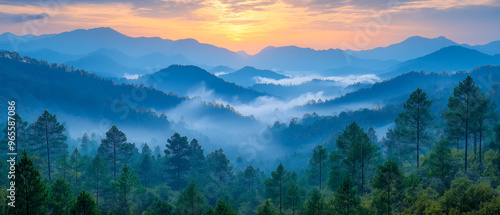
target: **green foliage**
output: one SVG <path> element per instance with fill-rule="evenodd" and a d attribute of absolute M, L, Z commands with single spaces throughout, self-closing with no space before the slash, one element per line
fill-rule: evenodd
<path fill-rule="evenodd" d="M 212 173 L 218 180 L 219 184 L 223 184 L 224 183 L 226 179 L 230 178 L 232 174 L 232 167 L 229 160 L 224 153 L 223 149 L 219 149 L 207 155 L 207 159 L 210 169 Z"/>
<path fill-rule="evenodd" d="M 199 188 L 197 184 L 193 181 L 188 184 L 187 188 L 182 191 L 179 196 L 176 203 L 176 214 L 183 215 L 195 215 L 200 214 L 204 211 L 207 206 L 206 202 L 207 202 L 205 196 L 201 193 Z"/>
<path fill-rule="evenodd" d="M 59 155 L 65 152 L 68 147 L 66 143 L 67 137 L 64 133 L 65 127 L 57 121 L 56 115 L 54 115 L 45 110 L 41 116 L 34 122 L 28 127 L 29 133 L 29 151 L 44 157 L 47 161 L 47 169 L 49 182 L 51 179 L 51 161 Z"/>
<path fill-rule="evenodd" d="M 278 215 L 279 213 L 275 208 L 272 202 L 269 199 L 264 202 L 258 207 L 258 211 L 256 215 Z"/>
<path fill-rule="evenodd" d="M 420 164 L 419 160 L 420 156 L 420 147 L 422 143 L 422 140 L 428 139 L 428 134 L 426 132 L 434 117 L 431 113 L 430 107 L 433 101 L 428 99 L 427 94 L 419 88 L 412 93 L 411 92 L 409 99 L 404 102 L 403 105 L 404 111 L 398 115 L 398 116 L 395 120 L 395 126 L 399 129 L 403 130 L 405 132 L 398 132 L 400 139 L 404 140 L 410 143 L 416 143 L 416 163 L 417 169 Z"/>
<path fill-rule="evenodd" d="M 310 160 L 309 159 L 309 164 L 311 168 L 308 171 L 313 182 L 313 184 L 318 184 L 319 186 L 320 191 L 322 187 L 322 183 L 328 175 L 326 170 L 328 170 L 329 169 L 327 164 L 328 158 L 328 156 L 326 150 L 322 145 L 317 145 L 313 150 L 313 154 Z"/>
<path fill-rule="evenodd" d="M 166 170 L 170 177 L 174 179 L 175 183 L 174 190 L 180 190 L 182 185 L 184 185 L 185 181 L 185 175 L 184 173 L 188 171 L 190 166 L 189 160 L 189 146 L 186 135 L 181 137 L 179 133 L 175 133 L 171 138 L 167 140 L 168 144 L 166 144 L 167 149 L 165 149 L 167 170 Z"/>
<path fill-rule="evenodd" d="M 365 179 L 367 167 L 370 163 L 371 160 L 375 158 L 378 148 L 377 146 L 372 143 L 366 132 L 355 122 L 353 122 L 340 134 L 336 142 L 336 145 L 339 150 L 340 154 L 344 156 L 343 162 L 347 169 L 349 169 L 351 174 L 352 179 L 355 180 L 358 173 L 361 178 L 359 185 L 361 195 L 365 192 Z"/>
<path fill-rule="evenodd" d="M 69 184 L 62 178 L 58 178 L 52 185 L 50 189 L 50 194 L 48 203 L 49 209 L 50 212 L 51 210 L 51 214 L 58 215 L 63 214 L 67 214 L 69 211 L 70 203 L 73 197 L 73 193 L 72 192 Z"/>
<path fill-rule="evenodd" d="M 129 203 L 131 196 L 135 189 L 137 189 L 140 185 L 139 181 L 138 181 L 136 173 L 132 171 L 126 164 L 121 170 L 120 174 L 116 182 L 113 182 L 113 186 L 117 192 L 118 200 L 118 210 L 119 214 L 125 215 L 130 213 L 129 208 L 130 210 L 130 203 Z"/>
<path fill-rule="evenodd" d="M 174 210 L 173 206 L 166 201 L 158 199 L 151 204 L 151 206 L 141 215 L 172 215 L 174 214 Z"/>
<path fill-rule="evenodd" d="M 212 210 L 211 214 L 216 215 L 236 215 L 236 211 L 229 205 L 224 202 L 224 200 L 220 199 L 217 202 L 216 207 Z"/>
<path fill-rule="evenodd" d="M 123 165 L 128 162 L 128 159 L 132 156 L 135 145 L 130 143 L 126 143 L 127 139 L 125 134 L 121 131 L 114 125 L 106 132 L 106 138 L 101 140 L 101 143 L 98 149 L 99 155 L 106 161 L 112 165 L 108 165 L 112 168 L 113 180 L 116 180 L 119 168 Z"/>
<path fill-rule="evenodd" d="M 446 213 L 450 213 L 454 210 L 461 212 L 472 212 L 478 210 L 480 207 L 481 203 L 487 202 L 493 199 L 494 195 L 493 189 L 491 188 L 490 184 L 483 183 L 474 185 L 472 181 L 466 178 L 459 178 L 452 181 L 450 190 L 447 190 L 442 197 L 443 207 Z"/>
<path fill-rule="evenodd" d="M 332 204 L 334 214 L 344 215 L 353 214 L 358 214 L 360 211 L 360 204 L 361 200 L 357 194 L 356 189 L 351 179 L 346 177 L 339 186 L 336 190 Z"/>
<path fill-rule="evenodd" d="M 480 91 L 479 87 L 475 85 L 475 83 L 471 76 L 467 76 L 467 78 L 460 82 L 458 86 L 454 88 L 453 96 L 450 97 L 448 101 L 448 110 L 443 113 L 443 117 L 448 121 L 448 125 L 451 125 L 452 129 L 457 130 L 457 135 L 463 135 L 465 142 L 465 154 L 464 171 L 467 172 L 468 162 L 468 143 L 469 135 L 471 132 L 471 128 L 473 121 L 472 116 L 476 107 L 475 106 L 475 99 Z"/>
<path fill-rule="evenodd" d="M 77 198 L 76 202 L 72 205 L 70 212 L 70 214 L 79 215 L 97 215 L 101 214 L 98 210 L 96 205 L 90 194 L 84 191 L 82 191 L 77 197 Z"/>
<path fill-rule="evenodd" d="M 18 164 L 15 165 L 17 171 L 15 180 L 16 190 L 16 197 L 15 208 L 11 208 L 12 210 L 9 214 L 22 215 L 32 214 L 35 215 L 45 215 L 47 210 L 46 205 L 46 201 L 48 193 L 45 183 L 41 179 L 40 173 L 35 167 L 32 160 L 27 155 L 26 151 L 23 151 L 21 158 Z"/>
<path fill-rule="evenodd" d="M 438 141 L 437 145 L 434 146 L 434 150 L 429 154 L 429 158 L 424 165 L 428 165 L 430 170 L 429 173 L 430 176 L 439 178 L 439 179 L 444 187 L 445 188 L 449 187 L 450 180 L 453 176 L 451 174 L 453 165 L 452 161 L 452 152 L 449 147 L 449 143 L 443 139 Z"/>
<path fill-rule="evenodd" d="M 326 207 L 326 206 L 321 193 L 318 189 L 313 189 L 312 193 L 309 199 L 306 200 L 300 212 L 300 214 L 309 215 L 322 215 L 326 213 L 325 211 Z"/>
<path fill-rule="evenodd" d="M 297 210 L 298 208 L 299 210 L 302 204 L 302 199 L 300 194 L 300 190 L 296 183 L 292 183 L 289 187 L 287 191 L 286 198 L 285 196 L 284 206 L 292 210 L 292 214 L 294 215 Z"/>
<path fill-rule="evenodd" d="M 373 186 L 376 190 L 373 199 L 373 204 L 377 211 L 377 214 L 392 214 L 395 209 L 394 205 L 401 201 L 402 201 L 404 184 L 403 182 L 404 178 L 403 172 L 401 170 L 398 166 L 396 162 L 392 161 L 388 161 L 381 165 L 380 165 L 375 176 L 373 180 Z"/>
<path fill-rule="evenodd" d="M 282 213 L 282 203 L 283 197 L 285 190 L 285 184 L 288 180 L 290 175 L 289 171 L 284 167 L 282 163 L 280 163 L 276 169 L 276 170 L 271 172 L 271 177 L 267 178 L 264 183 L 265 183 L 266 189 L 266 194 L 272 199 L 276 202 L 278 203 L 280 214 Z"/>

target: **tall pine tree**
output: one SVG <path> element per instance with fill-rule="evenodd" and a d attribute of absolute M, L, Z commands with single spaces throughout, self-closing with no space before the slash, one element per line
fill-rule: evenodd
<path fill-rule="evenodd" d="M 64 133 L 65 127 L 57 121 L 56 115 L 54 115 L 45 110 L 41 116 L 33 123 L 29 127 L 30 141 L 29 139 L 30 151 L 31 151 L 45 157 L 47 161 L 47 166 L 49 182 L 51 179 L 51 160 L 67 150 L 68 146 L 66 143 L 67 137 Z"/>
<path fill-rule="evenodd" d="M 468 148 L 468 143 L 469 135 L 471 131 L 471 125 L 473 122 L 472 117 L 476 108 L 475 105 L 476 104 L 475 99 L 480 92 L 479 88 L 475 83 L 471 76 L 467 76 L 458 86 L 454 88 L 453 96 L 450 97 L 448 101 L 448 110 L 444 112 L 443 117 L 448 121 L 456 125 L 459 125 L 459 131 L 463 136 L 465 140 L 465 154 L 464 171 L 467 172 L 468 162 L 467 164 Z"/>
<path fill-rule="evenodd" d="M 13 213 L 9 214 L 24 215 L 30 214 L 37 215 L 45 215 L 47 210 L 46 205 L 46 201 L 48 193 L 45 183 L 41 180 L 40 172 L 35 168 L 32 160 L 28 156 L 26 151 L 23 151 L 20 162 L 16 166 L 16 176 L 15 180 L 16 190 L 16 199 L 15 208 L 13 208 Z"/>
<path fill-rule="evenodd" d="M 426 139 L 427 136 L 426 131 L 428 128 L 434 117 L 431 113 L 430 107 L 432 104 L 432 100 L 429 100 L 426 93 L 422 91 L 423 90 L 419 88 L 412 93 L 411 92 L 409 99 L 404 102 L 403 105 L 404 111 L 398 115 L 398 116 L 395 120 L 396 126 L 406 131 L 399 134 L 403 135 L 403 139 L 416 144 L 416 163 L 417 169 L 420 165 L 420 147 L 423 139 Z"/>
<path fill-rule="evenodd" d="M 179 133 L 175 133 L 171 138 L 167 140 L 168 144 L 166 144 L 166 149 L 164 150 L 166 157 L 167 173 L 174 179 L 175 183 L 175 190 L 180 190 L 184 183 L 185 179 L 185 174 L 189 169 L 190 165 L 189 160 L 189 146 L 186 135 L 181 137 Z"/>
<path fill-rule="evenodd" d="M 113 180 L 116 180 L 117 176 L 118 168 L 127 162 L 133 154 L 134 145 L 126 142 L 127 140 L 126 135 L 121 131 L 114 125 L 106 132 L 106 138 L 101 140 L 101 143 L 98 149 L 98 152 L 104 160 L 105 160 L 109 163 L 111 163 L 111 167 L 113 171 Z"/>

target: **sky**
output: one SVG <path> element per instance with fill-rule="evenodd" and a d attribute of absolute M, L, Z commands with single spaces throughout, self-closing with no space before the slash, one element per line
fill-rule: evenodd
<path fill-rule="evenodd" d="M 384 46 L 399 42 L 411 36 L 421 36 L 431 38 L 444 36 L 458 43 L 466 43 L 470 45 L 483 44 L 500 39 L 500 0 L 363 0 L 342 0 L 338 1 L 320 0 L 197 0 L 144 0 L 140 1 L 124 0 L 24 0 L 6 1 L 0 0 L 0 33 L 9 32 L 19 35 L 30 34 L 37 35 L 58 33 L 79 29 L 87 29 L 99 27 L 110 27 L 126 35 L 136 37 L 143 36 L 177 40 L 189 38 L 235 51 L 244 51 L 253 55 L 268 46 L 283 46 L 292 45 L 317 49 L 328 49 L 333 48 L 361 50 Z"/>

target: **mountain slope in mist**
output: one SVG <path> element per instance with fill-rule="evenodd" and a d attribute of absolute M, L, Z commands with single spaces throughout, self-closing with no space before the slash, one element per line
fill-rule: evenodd
<path fill-rule="evenodd" d="M 427 55 L 403 62 L 390 69 L 392 71 L 381 75 L 383 78 L 393 77 L 406 72 L 413 71 L 441 72 L 444 71 L 451 72 L 463 70 L 464 71 L 470 70 L 476 67 L 490 64 L 493 65 L 500 65 L 500 55 L 490 55 L 482 53 L 476 50 L 470 49 L 460 46 L 449 46 Z"/>
<path fill-rule="evenodd" d="M 249 87 L 257 83 L 258 83 L 259 77 L 261 78 L 277 80 L 288 78 L 288 76 L 277 73 L 269 70 L 265 70 L 257 69 L 253 67 L 248 66 L 241 69 L 231 73 L 225 74 L 218 76 L 228 82 L 231 82 L 240 85 L 240 86 Z"/>
<path fill-rule="evenodd" d="M 205 70 L 195 66 L 190 66 L 172 65 L 155 73 L 140 77 L 136 80 L 127 80 L 128 83 L 143 84 L 148 86 L 152 85 L 157 89 L 167 92 L 172 92 L 179 95 L 192 97 L 195 96 L 199 96 L 206 101 L 219 100 L 221 99 L 230 102 L 249 102 L 260 96 L 267 95 L 263 93 L 239 86 L 233 83 L 229 83 Z"/>
<path fill-rule="evenodd" d="M 360 89 L 342 96 L 338 98 L 319 103 L 311 103 L 301 106 L 294 107 L 295 110 L 310 113 L 315 111 L 320 114 L 330 114 L 335 111 L 340 111 L 339 107 L 347 107 L 350 109 L 356 109 L 362 107 L 373 107 L 378 105 L 393 104 L 399 104 L 406 100 L 409 94 L 420 87 L 426 92 L 430 93 L 430 98 L 435 100 L 433 108 L 437 108 L 444 109 L 448 98 L 452 93 L 455 86 L 467 76 L 470 75 L 476 80 L 476 84 L 481 87 L 484 91 L 488 91 L 492 89 L 493 84 L 500 81 L 500 66 L 484 66 L 473 69 L 469 72 L 462 72 L 450 74 L 448 73 L 439 73 L 411 72 L 374 84 L 370 87 Z M 495 95 L 493 99 L 497 100 L 499 95 Z"/>

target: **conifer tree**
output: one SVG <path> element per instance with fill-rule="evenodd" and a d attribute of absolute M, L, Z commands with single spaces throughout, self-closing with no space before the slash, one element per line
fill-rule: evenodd
<path fill-rule="evenodd" d="M 15 207 L 12 214 L 21 215 L 31 214 L 38 215 L 45 215 L 47 210 L 46 205 L 46 201 L 48 193 L 45 183 L 42 180 L 40 176 L 40 172 L 34 167 L 33 162 L 28 156 L 26 151 L 23 151 L 21 159 L 17 165 L 16 163 L 16 176 L 15 180 L 16 190 L 16 198 Z"/>
<path fill-rule="evenodd" d="M 328 157 L 326 150 L 322 145 L 319 145 L 314 148 L 312 157 L 309 161 L 311 168 L 309 171 L 310 176 L 314 179 L 318 179 L 319 188 L 321 191 L 323 178 L 328 174 L 324 171 L 328 169 L 327 165 Z"/>
<path fill-rule="evenodd" d="M 126 165 L 121 169 L 120 174 L 116 182 L 112 183 L 117 191 L 118 197 L 119 206 L 118 210 L 119 214 L 123 214 L 124 215 L 129 214 L 129 210 L 130 206 L 129 202 L 131 198 L 132 193 L 140 186 L 140 183 L 138 182 L 137 175 Z"/>
<path fill-rule="evenodd" d="M 142 149 L 140 160 L 140 161 L 137 167 L 138 171 L 141 176 L 141 180 L 143 185 L 146 187 L 148 186 L 148 176 L 150 176 L 150 173 L 153 166 L 153 163 L 152 152 L 147 143 L 145 143 Z"/>
<path fill-rule="evenodd" d="M 279 214 L 274 207 L 274 206 L 271 201 L 271 200 L 268 199 L 258 207 L 257 215 L 277 215 Z"/>
<path fill-rule="evenodd" d="M 101 214 L 98 210 L 96 204 L 89 193 L 83 191 L 77 196 L 77 200 L 74 203 L 71 208 L 70 213 L 74 215 L 97 215 Z"/>
<path fill-rule="evenodd" d="M 376 174 L 373 180 L 372 185 L 376 190 L 373 201 L 377 210 L 379 214 L 392 214 L 394 209 L 393 205 L 398 201 L 401 201 L 402 197 L 401 195 L 403 190 L 403 183 L 404 177 L 403 172 L 399 168 L 396 162 L 392 161 L 388 161 L 383 164 L 379 166 Z"/>
<path fill-rule="evenodd" d="M 182 184 L 184 180 L 184 173 L 188 171 L 190 166 L 189 159 L 189 145 L 186 136 L 181 137 L 179 133 L 175 133 L 171 138 L 167 140 L 168 144 L 166 144 L 165 155 L 166 153 L 166 158 L 167 172 L 171 177 L 175 179 L 175 190 L 180 190 Z"/>
<path fill-rule="evenodd" d="M 346 177 L 339 186 L 336 190 L 335 195 L 334 193 L 333 207 L 335 214 L 344 215 L 350 215 L 359 214 L 360 203 L 361 201 L 359 197 L 356 193 L 356 189 L 351 179 Z"/>
<path fill-rule="evenodd" d="M 467 76 L 467 78 L 460 82 L 458 86 L 454 88 L 453 96 L 450 97 L 448 101 L 448 110 L 444 112 L 443 116 L 449 122 L 459 126 L 459 132 L 463 135 L 465 142 L 465 154 L 464 171 L 467 172 L 468 141 L 471 130 L 471 123 L 473 123 L 472 117 L 474 113 L 475 108 L 475 99 L 480 91 L 479 87 L 475 85 L 475 83 L 471 76 Z"/>
<path fill-rule="evenodd" d="M 92 161 L 89 166 L 88 170 L 88 174 L 91 180 L 90 184 L 91 184 L 92 189 L 95 190 L 96 203 L 96 207 L 99 207 L 99 199 L 102 190 L 105 185 L 106 178 L 108 178 L 109 170 L 106 163 L 99 154 L 97 154 Z"/>
<path fill-rule="evenodd" d="M 80 154 L 77 148 L 75 148 L 70 157 L 70 164 L 72 168 L 73 174 L 74 172 L 75 186 L 79 185 L 78 184 L 78 176 L 80 172 L 83 168 L 84 162 L 83 158 Z"/>
<path fill-rule="evenodd" d="M 126 135 L 121 131 L 114 125 L 106 132 L 106 138 L 101 140 L 101 143 L 98 149 L 98 152 L 104 160 L 105 160 L 109 163 L 111 163 L 111 167 L 113 171 L 113 180 L 117 181 L 116 180 L 118 169 L 121 165 L 125 164 L 129 160 L 133 153 L 134 145 L 126 142 L 127 140 Z"/>
<path fill-rule="evenodd" d="M 296 183 L 292 183 L 289 187 L 286 195 L 284 205 L 291 209 L 292 211 L 292 215 L 295 215 L 295 213 L 300 206 L 302 202 L 299 188 Z"/>
<path fill-rule="evenodd" d="M 56 157 L 62 153 L 65 152 L 68 147 L 66 143 L 67 137 L 64 133 L 65 127 L 58 122 L 56 116 L 56 115 L 51 114 L 46 109 L 40 117 L 28 127 L 30 136 L 29 145 L 30 150 L 38 155 L 45 157 L 47 161 L 48 179 L 51 180 L 51 162 L 54 157 Z"/>
<path fill-rule="evenodd" d="M 151 204 L 151 206 L 142 214 L 145 215 L 174 215 L 174 209 L 172 205 L 166 201 L 158 199 L 157 200 Z"/>
<path fill-rule="evenodd" d="M 285 192 L 284 188 L 285 184 L 288 180 L 290 175 L 289 171 L 284 167 L 282 163 L 280 163 L 277 168 L 276 170 L 271 172 L 271 176 L 265 180 L 266 190 L 267 195 L 269 196 L 278 202 L 279 206 L 279 212 L 281 215 L 282 211 L 282 199 Z"/>
<path fill-rule="evenodd" d="M 440 140 L 434 148 L 434 150 L 429 154 L 429 158 L 428 162 L 430 169 L 430 175 L 436 177 L 437 177 L 441 180 L 442 184 L 448 187 L 449 183 L 448 178 L 452 169 L 452 153 L 449 147 L 449 143 L 445 140 Z"/>
<path fill-rule="evenodd" d="M 236 211 L 222 199 L 219 199 L 217 202 L 216 206 L 214 209 L 212 214 L 217 215 L 236 215 Z"/>
<path fill-rule="evenodd" d="M 321 215 L 325 214 L 325 210 L 326 206 L 322 197 L 321 192 L 317 189 L 313 189 L 312 193 L 309 199 L 306 200 L 304 204 L 302 209 L 301 214 L 306 215 Z"/>
<path fill-rule="evenodd" d="M 404 132 L 399 133 L 407 140 L 412 143 L 416 143 L 416 153 L 417 161 L 416 159 L 417 169 L 420 165 L 420 151 L 421 141 L 427 137 L 426 131 L 428 128 L 434 117 L 431 113 L 430 107 L 433 101 L 428 99 L 427 94 L 418 87 L 403 104 L 404 111 L 398 115 L 398 116 L 395 120 L 396 126 L 404 130 Z"/>
<path fill-rule="evenodd" d="M 91 140 L 88 134 L 88 133 L 85 132 L 83 136 L 82 135 L 81 144 L 80 146 L 83 154 L 85 154 L 89 153 L 90 144 Z"/>
<path fill-rule="evenodd" d="M 195 215 L 200 214 L 204 211 L 207 206 L 207 201 L 205 197 L 201 192 L 197 184 L 192 180 L 184 190 L 180 194 L 177 200 L 176 205 L 176 214 L 181 215 Z"/>
<path fill-rule="evenodd" d="M 252 165 L 248 165 L 245 169 L 243 173 L 243 175 L 248 187 L 248 192 L 250 192 L 251 186 L 254 182 L 253 180 L 257 175 L 257 171 L 255 169 Z"/>
<path fill-rule="evenodd" d="M 209 164 L 211 170 L 218 179 L 221 184 L 224 182 L 224 179 L 232 176 L 232 171 L 233 167 L 231 165 L 229 160 L 224 153 L 223 149 L 219 149 L 207 155 L 207 160 Z"/>
<path fill-rule="evenodd" d="M 69 184 L 61 177 L 57 179 L 51 187 L 50 191 L 49 204 L 49 208 L 51 212 L 51 214 L 58 215 L 63 214 L 67 214 L 69 211 L 70 207 L 70 203 L 72 199 L 73 195 Z"/>
<path fill-rule="evenodd" d="M 487 95 L 483 93 L 479 93 L 479 94 L 475 99 L 475 109 L 472 115 L 472 118 L 476 125 L 474 130 L 479 134 L 479 148 L 478 152 L 480 165 L 482 165 L 482 146 L 483 136 L 485 132 L 486 132 L 497 117 L 495 110 L 496 110 L 496 105 Z"/>

